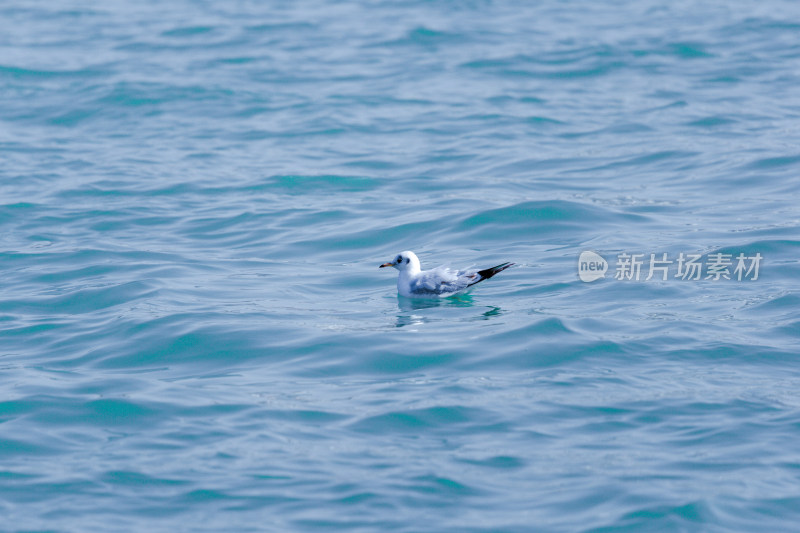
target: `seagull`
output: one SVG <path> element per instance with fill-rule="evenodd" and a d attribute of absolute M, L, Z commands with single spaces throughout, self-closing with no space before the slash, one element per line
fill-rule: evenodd
<path fill-rule="evenodd" d="M 393 267 L 399 271 L 397 286 L 400 295 L 406 297 L 418 297 L 429 298 L 453 296 L 470 288 L 474 285 L 514 265 L 514 263 L 507 262 L 484 270 L 452 270 L 445 266 L 441 266 L 431 270 L 422 271 L 418 257 L 412 251 L 405 251 L 398 254 L 393 261 L 382 264 L 378 268 Z"/>

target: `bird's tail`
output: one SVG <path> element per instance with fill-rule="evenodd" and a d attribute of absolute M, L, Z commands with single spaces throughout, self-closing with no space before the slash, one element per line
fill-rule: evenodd
<path fill-rule="evenodd" d="M 514 265 L 516 263 L 508 262 L 493 267 L 478 271 L 477 273 L 480 279 L 469 285 L 472 285 L 479 282 L 492 277 L 498 273 Z"/>

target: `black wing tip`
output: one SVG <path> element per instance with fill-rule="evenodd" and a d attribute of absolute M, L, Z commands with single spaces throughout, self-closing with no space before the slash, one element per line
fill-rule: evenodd
<path fill-rule="evenodd" d="M 478 271 L 477 274 L 481 276 L 481 280 L 488 279 L 492 277 L 498 273 L 516 264 L 512 262 L 507 262 L 496 266 L 482 270 Z"/>

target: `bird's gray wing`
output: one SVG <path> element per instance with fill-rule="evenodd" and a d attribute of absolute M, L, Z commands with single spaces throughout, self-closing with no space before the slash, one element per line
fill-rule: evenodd
<path fill-rule="evenodd" d="M 465 289 L 475 282 L 477 274 L 471 271 L 453 271 L 446 267 L 439 267 L 432 270 L 423 272 L 410 284 L 411 293 L 415 295 L 424 296 L 440 296 L 455 293 Z"/>

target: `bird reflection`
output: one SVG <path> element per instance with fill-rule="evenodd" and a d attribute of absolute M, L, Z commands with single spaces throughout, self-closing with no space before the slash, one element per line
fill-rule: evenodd
<path fill-rule="evenodd" d="M 414 298 L 398 297 L 398 307 L 403 311 L 410 311 L 438 307 L 471 307 L 473 304 L 473 299 L 471 295 L 467 294 L 462 294 L 447 298 L 424 298 L 426 299 Z"/>
<path fill-rule="evenodd" d="M 468 294 L 462 294 L 452 297 L 440 299 L 414 299 L 402 297 L 398 297 L 398 307 L 400 311 L 397 316 L 395 327 L 418 326 L 433 321 L 444 319 L 440 316 L 433 317 L 425 313 L 417 313 L 429 309 L 443 307 L 448 307 L 467 308 L 474 307 L 473 297 Z M 487 310 L 479 315 L 461 318 L 467 320 L 488 320 L 499 316 L 503 314 L 501 307 L 491 306 L 487 306 Z"/>
<path fill-rule="evenodd" d="M 501 308 L 493 306 L 489 306 L 489 310 L 483 313 L 480 319 L 487 320 L 491 319 L 491 318 L 499 316 L 503 314 L 503 312 Z"/>

